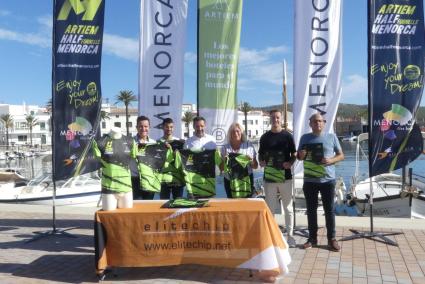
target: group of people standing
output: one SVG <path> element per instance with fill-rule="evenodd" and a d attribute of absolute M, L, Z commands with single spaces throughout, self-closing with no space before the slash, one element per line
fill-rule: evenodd
<path fill-rule="evenodd" d="M 132 138 L 122 136 L 120 130 L 114 129 L 107 135 L 93 145 L 95 156 L 99 158 L 102 164 L 102 198 L 105 193 L 105 204 L 110 204 L 107 208 L 132 207 L 132 199 L 153 199 L 156 192 L 163 199 L 175 199 L 183 196 L 184 185 L 188 190 L 188 197 L 210 197 L 215 195 L 215 174 L 209 177 L 213 180 L 209 185 L 208 176 L 198 178 L 196 173 L 182 174 L 181 164 L 191 165 L 195 161 L 210 159 L 201 166 L 204 170 L 218 167 L 224 174 L 224 187 L 228 198 L 243 197 L 251 197 L 254 192 L 253 170 L 260 166 L 264 168 L 265 201 L 273 214 L 280 209 L 279 196 L 284 210 L 286 230 L 290 247 L 296 245 L 293 236 L 293 226 L 294 214 L 292 205 L 293 195 L 292 171 L 294 162 L 298 159 L 304 161 L 304 182 L 303 187 L 307 208 L 309 237 L 303 247 L 307 249 L 317 245 L 317 218 L 318 194 L 321 194 L 326 220 L 328 249 L 339 252 L 340 248 L 335 238 L 335 216 L 334 207 L 335 185 L 335 163 L 345 158 L 336 135 L 323 132 L 326 120 L 318 112 L 309 118 L 310 126 L 313 132 L 302 135 L 297 149 L 292 135 L 282 127 L 282 115 L 280 111 L 274 110 L 270 112 L 271 129 L 261 136 L 258 155 L 252 143 L 248 141 L 243 128 L 239 123 L 233 123 L 229 128 L 227 135 L 227 144 L 221 147 L 219 153 L 214 137 L 205 133 L 205 118 L 196 116 L 193 121 L 194 135 L 183 141 L 173 135 L 174 125 L 173 120 L 169 118 L 164 119 L 162 124 L 163 136 L 156 141 L 149 136 L 150 122 L 148 117 L 140 115 L 137 119 L 137 135 Z M 209 156 L 196 157 L 191 151 L 189 156 L 182 153 L 186 150 L 197 152 L 210 152 Z M 154 174 L 155 169 L 161 171 L 161 178 L 155 183 L 156 178 Z M 146 145 L 157 145 L 154 147 L 146 147 Z M 212 158 L 218 154 L 220 159 Z"/>

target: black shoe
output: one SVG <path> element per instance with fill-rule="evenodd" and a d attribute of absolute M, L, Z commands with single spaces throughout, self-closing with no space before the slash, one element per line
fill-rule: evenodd
<path fill-rule="evenodd" d="M 303 244 L 303 248 L 305 249 L 309 249 L 313 247 L 316 247 L 317 245 L 317 240 L 312 240 L 308 239 L 306 243 Z"/>

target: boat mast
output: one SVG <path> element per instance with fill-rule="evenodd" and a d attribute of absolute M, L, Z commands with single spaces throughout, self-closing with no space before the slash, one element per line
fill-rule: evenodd
<path fill-rule="evenodd" d="M 283 103 L 282 105 L 283 109 L 283 128 L 286 130 L 288 130 L 287 113 L 288 108 L 287 107 L 287 101 L 286 82 L 286 60 L 284 60 L 283 65 L 283 91 L 282 95 Z"/>

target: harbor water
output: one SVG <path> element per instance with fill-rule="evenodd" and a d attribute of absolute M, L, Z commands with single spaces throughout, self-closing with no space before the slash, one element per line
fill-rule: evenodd
<path fill-rule="evenodd" d="M 43 155 L 41 156 L 30 157 L 11 160 L 0 160 L 0 168 L 9 168 L 18 170 L 20 173 L 28 179 L 31 179 L 42 173 L 51 172 L 51 155 Z M 345 157 L 345 159 L 336 165 L 336 173 L 337 177 L 342 177 L 345 183 L 347 190 L 349 190 L 354 175 L 356 170 L 356 142 L 343 141 L 341 144 Z M 413 173 L 425 176 L 425 155 L 422 155 L 406 167 L 413 168 Z M 360 158 L 359 175 L 359 180 L 362 180 L 368 177 L 368 168 L 367 153 L 363 153 Z M 217 197 L 222 198 L 226 196 L 225 194 L 222 177 L 217 177 Z M 255 178 L 261 178 L 262 174 L 262 170 L 255 170 Z M 401 170 L 398 170 L 393 173 L 401 174 Z"/>

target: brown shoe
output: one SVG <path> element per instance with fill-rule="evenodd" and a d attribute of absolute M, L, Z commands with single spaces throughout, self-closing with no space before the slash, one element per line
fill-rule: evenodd
<path fill-rule="evenodd" d="M 317 241 L 310 240 L 308 239 L 306 243 L 303 244 L 303 248 L 305 249 L 309 249 L 313 247 L 316 247 L 317 245 Z"/>
<path fill-rule="evenodd" d="M 335 240 L 337 239 L 333 239 L 328 241 L 328 249 L 335 252 L 339 252 L 341 248 L 340 247 L 337 241 Z"/>

